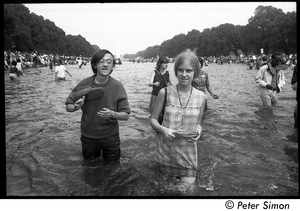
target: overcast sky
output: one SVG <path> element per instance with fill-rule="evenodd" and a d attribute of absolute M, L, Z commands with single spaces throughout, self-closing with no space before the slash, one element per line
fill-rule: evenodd
<path fill-rule="evenodd" d="M 98 3 L 44 4 L 24 4 L 30 11 L 42 16 L 54 22 L 56 26 L 61 28 L 66 34 L 76 35 L 80 34 L 91 44 L 97 45 L 102 49 L 110 50 L 113 54 L 118 55 L 127 53 L 134 54 L 151 46 L 159 45 L 164 41 L 172 38 L 181 33 L 187 34 L 191 30 L 195 29 L 201 32 L 206 28 L 211 28 L 226 23 L 230 23 L 236 25 L 247 25 L 249 17 L 254 16 L 254 11 L 259 5 L 270 6 L 281 9 L 285 12 L 289 12 L 296 11 L 296 2 L 245 2 L 231 3 L 223 2 L 219 3 L 215 2 L 212 3 L 206 2 L 204 3 L 106 3 L 102 4 Z"/>

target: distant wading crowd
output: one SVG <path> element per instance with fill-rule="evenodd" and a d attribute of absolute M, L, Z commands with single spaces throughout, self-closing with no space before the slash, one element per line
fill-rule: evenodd
<path fill-rule="evenodd" d="M 47 65 L 51 69 L 55 66 L 59 65 L 59 61 L 62 61 L 62 64 L 67 65 L 65 64 L 76 65 L 74 64 L 81 65 L 86 65 L 90 60 L 90 58 L 81 56 L 70 56 L 54 54 L 41 54 L 36 51 L 34 52 L 30 52 L 10 51 L 4 51 L 4 70 L 8 72 L 15 62 L 18 69 L 20 75 L 24 74 L 25 69 L 30 68 L 43 67 L 47 67 Z"/>

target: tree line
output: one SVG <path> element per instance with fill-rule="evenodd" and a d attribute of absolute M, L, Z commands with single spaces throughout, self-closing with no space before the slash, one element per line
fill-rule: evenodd
<path fill-rule="evenodd" d="M 265 54 L 269 54 L 276 51 L 287 54 L 297 53 L 297 35 L 296 12 L 289 12 L 285 13 L 280 9 L 270 6 L 258 6 L 254 12 L 254 16 L 250 17 L 247 25 L 244 26 L 225 23 L 215 27 L 205 29 L 201 32 L 194 29 L 185 34 L 179 34 L 170 39 L 163 42 L 159 45 L 151 46 L 144 50 L 140 51 L 135 54 L 125 54 L 124 58 L 136 57 L 140 56 L 146 59 L 154 58 L 160 55 L 171 57 L 175 57 L 183 50 L 189 48 L 196 51 L 199 56 L 225 56 L 234 55 L 239 56 L 240 54 L 249 55 L 254 54 L 259 55 L 262 48 Z M 80 35 L 75 36 L 71 35 L 66 35 L 62 29 L 56 26 L 53 22 L 34 13 L 30 13 L 29 9 L 22 4 L 4 4 L 4 50 L 29 51 L 37 51 L 41 53 L 51 53 L 63 55 L 74 55 L 88 57 L 92 56 L 94 52 L 100 49 L 97 45 L 91 45 L 85 38 Z"/>
<path fill-rule="evenodd" d="M 50 53 L 62 55 L 72 55 L 88 57 L 92 56 L 96 51 L 101 49 L 96 45 L 91 45 L 85 38 L 80 35 L 75 36 L 71 35 L 66 35 L 63 30 L 55 25 L 55 23 L 34 13 L 30 13 L 29 9 L 22 4 L 4 4 L 4 50 L 9 50 L 27 52 L 32 52 L 36 51 L 39 53 L 44 53 L 48 54 Z"/>
<path fill-rule="evenodd" d="M 158 45 L 150 47 L 142 51 L 137 52 L 135 56 L 140 56 L 146 59 L 162 55 L 170 57 L 176 57 L 182 50 L 189 48 L 196 51 L 199 56 L 226 56 L 233 55 L 238 56 L 242 54 L 247 55 L 260 55 L 263 48 L 263 54 L 270 54 L 276 51 L 286 54 L 297 53 L 297 35 L 296 12 L 289 12 L 285 13 L 280 9 L 270 6 L 258 6 L 255 10 L 254 15 L 248 19 L 248 24 L 244 26 L 227 23 L 219 25 L 220 26 L 205 29 L 201 32 L 194 29 L 185 34 L 180 34 L 175 36 L 171 39 L 165 41 Z"/>

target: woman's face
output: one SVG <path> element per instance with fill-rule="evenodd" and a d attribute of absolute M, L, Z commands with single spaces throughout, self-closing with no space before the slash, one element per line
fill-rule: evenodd
<path fill-rule="evenodd" d="M 187 62 L 185 62 L 179 66 L 177 72 L 177 76 L 178 80 L 181 85 L 186 85 L 191 84 L 194 78 L 195 73 L 192 66 Z"/>
<path fill-rule="evenodd" d="M 96 66 L 97 70 L 97 74 L 99 74 L 103 76 L 109 76 L 112 71 L 114 66 L 113 63 L 113 59 L 114 59 L 111 54 L 107 53 L 106 53 L 102 59 L 98 62 L 97 62 Z"/>
<path fill-rule="evenodd" d="M 168 65 L 168 64 L 169 63 L 165 62 L 161 64 L 161 68 L 164 70 L 167 69 Z"/>

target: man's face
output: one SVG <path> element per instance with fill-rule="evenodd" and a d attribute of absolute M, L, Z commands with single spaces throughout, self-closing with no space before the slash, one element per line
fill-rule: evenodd
<path fill-rule="evenodd" d="M 98 74 L 102 75 L 103 76 L 108 76 L 112 71 L 114 66 L 113 61 L 114 58 L 113 58 L 111 54 L 107 53 L 106 53 L 104 57 L 98 62 L 96 66 Z"/>
<path fill-rule="evenodd" d="M 271 59 L 271 63 L 272 67 L 276 67 L 277 65 L 281 64 L 281 56 L 276 56 L 276 57 Z"/>

